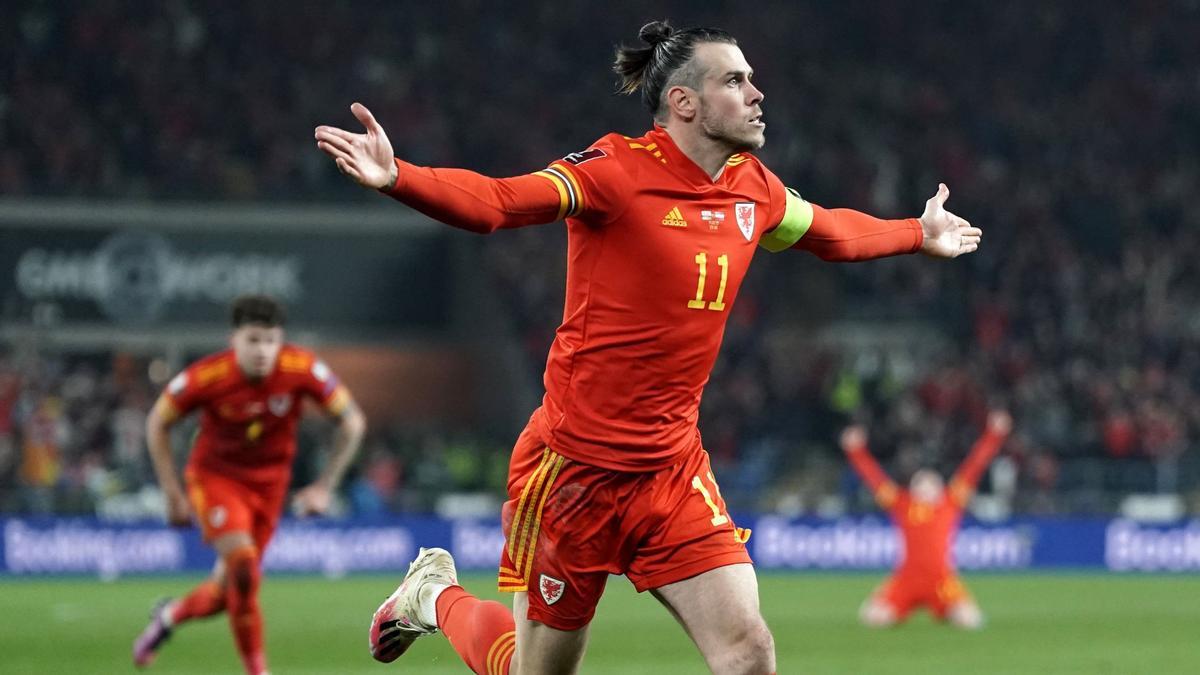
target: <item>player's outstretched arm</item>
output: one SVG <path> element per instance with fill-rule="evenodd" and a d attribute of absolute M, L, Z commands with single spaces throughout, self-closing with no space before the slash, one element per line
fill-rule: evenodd
<path fill-rule="evenodd" d="M 781 222 L 763 236 L 760 244 L 774 253 L 789 248 L 806 250 L 827 261 L 847 262 L 867 260 L 922 251 L 929 256 L 951 258 L 974 251 L 978 247 L 982 232 L 959 217 L 945 210 L 944 204 L 949 194 L 948 188 L 942 183 L 938 191 L 926 204 L 925 211 L 920 218 L 896 219 L 881 219 L 859 211 L 844 208 L 830 209 L 806 201 L 790 189 L 786 191 L 786 202 Z"/>
<path fill-rule="evenodd" d="M 356 457 L 366 430 L 366 417 L 354 401 L 350 400 L 338 418 L 334 436 L 334 444 L 333 453 L 325 468 L 316 481 L 297 492 L 292 503 L 293 512 L 300 516 L 324 514 L 329 508 L 332 498 L 346 471 Z"/>
<path fill-rule="evenodd" d="M 385 131 L 365 106 L 355 102 L 350 109 L 364 127 L 364 133 L 355 133 L 332 126 L 318 126 L 315 131 L 317 146 L 334 160 L 339 170 L 363 186 L 382 191 L 430 217 L 452 226 L 480 233 L 488 233 L 500 229 L 553 222 L 573 213 L 578 200 L 570 192 L 576 189 L 572 180 L 540 172 L 511 178 L 495 179 L 468 170 L 419 167 L 394 157 L 392 146 Z"/>
<path fill-rule="evenodd" d="M 895 501 L 898 491 L 897 487 L 870 453 L 867 446 L 867 434 L 863 427 L 855 425 L 846 428 L 842 433 L 839 442 L 851 465 L 871 490 L 877 501 L 883 508 L 889 508 Z"/>
<path fill-rule="evenodd" d="M 965 506 L 987 467 L 995 457 L 1010 434 L 1012 427 L 1012 419 L 1009 413 L 1003 410 L 994 410 L 989 413 L 985 430 L 951 480 L 950 488 L 951 495 L 960 505 Z"/>
<path fill-rule="evenodd" d="M 147 417 L 146 426 L 147 444 L 153 467 L 160 487 L 164 495 L 167 519 L 171 525 L 181 526 L 188 525 L 191 521 L 191 510 L 185 493 L 179 480 L 173 458 L 169 435 L 170 426 L 175 422 L 177 418 L 169 401 L 165 397 L 159 399 Z"/>

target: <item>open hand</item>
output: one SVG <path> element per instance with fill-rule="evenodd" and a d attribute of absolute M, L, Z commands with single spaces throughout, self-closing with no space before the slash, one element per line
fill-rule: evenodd
<path fill-rule="evenodd" d="M 328 511 L 332 498 L 330 490 L 319 483 L 314 483 L 298 491 L 292 499 L 292 510 L 294 515 L 302 517 L 313 515 L 321 515 Z"/>
<path fill-rule="evenodd" d="M 865 428 L 859 425 L 854 425 L 846 428 L 842 433 L 840 437 L 840 444 L 843 451 L 848 453 L 857 451 L 866 447 L 867 435 Z"/>
<path fill-rule="evenodd" d="M 988 430 L 997 435 L 1006 436 L 1011 432 L 1013 422 L 1010 414 L 1004 410 L 994 410 L 988 413 L 987 422 Z"/>
<path fill-rule="evenodd" d="M 316 127 L 315 134 L 318 148 L 334 159 L 339 170 L 365 187 L 376 189 L 388 188 L 395 184 L 397 173 L 392 146 L 384 130 L 365 106 L 357 102 L 351 105 L 351 111 L 366 129 L 366 133 L 354 133 L 338 128 L 324 125 Z"/>
<path fill-rule="evenodd" d="M 944 183 L 940 183 L 936 194 L 928 200 L 923 214 L 919 220 L 923 228 L 924 238 L 921 251 L 929 256 L 943 258 L 954 258 L 977 249 L 983 232 L 978 228 L 972 227 L 968 221 L 946 210 L 944 205 L 949 196 L 949 189 Z"/>
<path fill-rule="evenodd" d="M 190 525 L 192 521 L 192 514 L 190 505 L 186 496 L 181 492 L 168 492 L 165 496 L 166 515 L 168 524 L 177 527 L 181 527 Z"/>

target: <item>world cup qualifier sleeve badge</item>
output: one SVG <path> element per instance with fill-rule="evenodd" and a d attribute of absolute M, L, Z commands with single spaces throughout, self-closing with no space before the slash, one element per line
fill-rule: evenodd
<path fill-rule="evenodd" d="M 756 204 L 753 202 L 739 202 L 735 204 L 735 217 L 738 227 L 748 242 L 752 240 L 755 227 L 755 208 Z"/>

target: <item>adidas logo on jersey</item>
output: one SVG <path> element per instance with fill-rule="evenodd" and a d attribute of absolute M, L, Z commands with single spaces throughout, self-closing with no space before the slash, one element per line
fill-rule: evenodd
<path fill-rule="evenodd" d="M 662 220 L 662 225 L 672 227 L 678 227 L 680 228 L 687 227 L 687 223 L 677 205 L 670 210 Z"/>

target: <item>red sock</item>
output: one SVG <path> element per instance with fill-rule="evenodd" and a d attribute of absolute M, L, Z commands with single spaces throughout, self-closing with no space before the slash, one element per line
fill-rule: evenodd
<path fill-rule="evenodd" d="M 225 598 L 225 592 L 218 584 L 211 580 L 207 580 L 197 586 L 187 595 L 178 601 L 171 610 L 171 625 L 177 625 L 193 619 L 209 617 L 224 610 L 226 605 Z"/>
<path fill-rule="evenodd" d="M 456 651 L 472 671 L 478 675 L 507 675 L 516 646 L 515 639 L 515 623 L 511 610 L 496 601 L 480 601 L 460 586 L 452 586 L 442 592 L 437 601 L 437 623 Z"/>
<path fill-rule="evenodd" d="M 267 671 L 263 645 L 263 622 L 258 600 L 258 593 L 261 577 L 256 548 L 244 547 L 231 552 L 225 559 L 228 577 L 226 599 L 231 627 L 239 654 L 248 675 L 258 675 Z"/>

